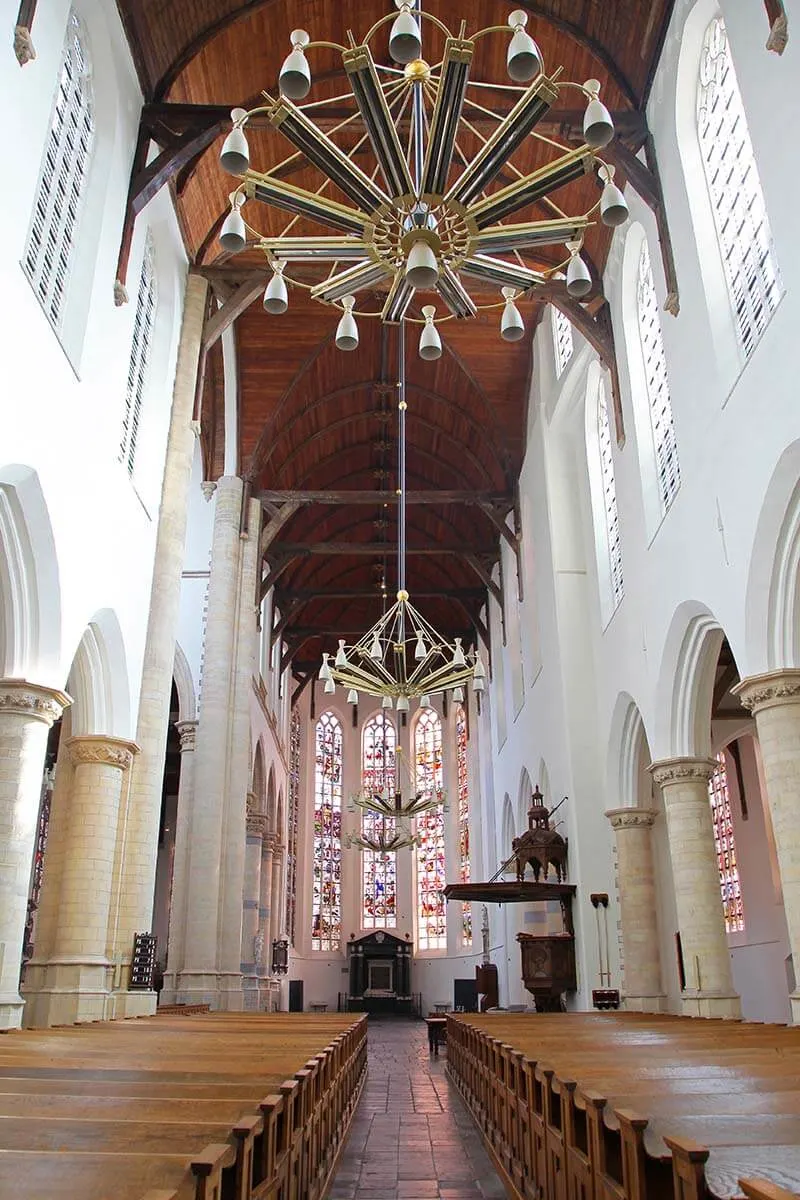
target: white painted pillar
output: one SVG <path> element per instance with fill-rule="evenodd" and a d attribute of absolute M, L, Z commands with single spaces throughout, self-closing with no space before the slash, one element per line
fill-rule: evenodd
<path fill-rule="evenodd" d="M 712 1017 L 741 1017 L 741 1003 L 733 985 L 720 888 L 720 880 L 707 783 L 719 764 L 714 760 L 680 757 L 653 763 L 649 769 L 655 782 L 661 787 L 664 801 L 686 984 L 682 997 L 682 1010 L 685 1015 Z"/>
<path fill-rule="evenodd" d="M 261 877 L 264 835 L 266 830 L 266 816 L 253 810 L 255 797 L 250 796 L 248 803 L 251 807 L 247 814 L 244 888 L 243 892 L 241 928 L 241 949 L 240 954 L 244 996 L 243 1008 L 248 1009 L 258 1009 L 258 981 L 259 965 L 264 959 L 264 944 L 259 932 L 259 913 L 261 890 Z"/>
<path fill-rule="evenodd" d="M 27 913 L 28 890 L 37 825 L 48 730 L 71 700 L 61 691 L 15 679 L 0 681 L 0 1029 L 18 1028 L 22 1022 L 23 1000 L 18 992 L 23 938 Z"/>
<path fill-rule="evenodd" d="M 195 442 L 192 418 L 208 284 L 203 277 L 190 272 L 187 278 L 158 521 L 136 738 L 140 751 L 133 765 L 127 810 L 120 815 L 125 837 L 124 852 L 120 859 L 119 894 L 112 924 L 115 930 L 114 958 L 121 964 L 119 989 L 114 1009 L 115 1016 L 139 1015 L 155 1011 L 155 992 L 127 992 L 134 932 L 150 930 L 154 897 L 160 811 L 186 531 L 189 486 Z"/>
<path fill-rule="evenodd" d="M 235 617 L 238 607 L 242 481 L 237 477 L 221 477 L 215 495 L 215 510 L 204 649 L 202 686 L 196 750 L 195 783 L 187 897 L 187 912 L 184 961 L 178 984 L 179 1000 L 186 1003 L 206 1003 L 219 1007 L 219 951 L 221 893 L 226 799 L 228 792 L 232 685 L 234 666 Z M 236 931 L 235 950 L 238 965 L 241 930 Z M 241 915 L 241 880 L 238 907 Z"/>
<path fill-rule="evenodd" d="M 233 655 L 230 692 L 227 758 L 228 772 L 224 801 L 219 941 L 218 951 L 220 1006 L 236 1010 L 243 1008 L 242 979 L 243 890 L 245 885 L 246 831 L 246 808 L 251 769 L 249 753 L 250 733 L 250 708 L 256 659 L 257 631 L 257 601 L 261 506 L 257 500 L 249 500 L 247 511 L 247 530 L 239 534 L 239 571 L 236 583 L 236 603 L 231 617 L 233 624 Z"/>
<path fill-rule="evenodd" d="M 181 761 L 177 809 L 169 926 L 167 962 L 163 987 L 160 999 L 163 1004 L 171 1004 L 176 1001 L 178 975 L 183 966 L 185 938 L 188 878 L 191 834 L 191 822 L 194 792 L 196 734 L 198 721 L 179 721 L 176 726 L 180 739 Z"/>
<path fill-rule="evenodd" d="M 82 735 L 71 738 L 67 744 L 73 768 L 68 820 L 63 832 L 64 849 L 52 950 L 34 989 L 26 986 L 26 993 L 31 992 L 26 1011 L 26 1025 L 49 1026 L 105 1019 L 112 982 L 108 940 L 108 925 L 121 795 L 138 746 L 131 742 L 103 735 Z"/>
<path fill-rule="evenodd" d="M 624 955 L 624 983 L 623 996 L 625 1008 L 633 1011 L 663 1012 L 666 998 L 662 987 L 657 916 L 658 911 L 651 834 L 655 813 L 641 808 L 627 807 L 606 812 L 616 836 L 621 930 Z"/>
<path fill-rule="evenodd" d="M 793 1023 L 800 1024 L 800 822 L 798 802 L 800 795 L 800 669 L 786 669 L 744 679 L 732 690 L 755 718 L 765 777 L 767 798 L 771 816 L 796 983 L 790 998 Z"/>

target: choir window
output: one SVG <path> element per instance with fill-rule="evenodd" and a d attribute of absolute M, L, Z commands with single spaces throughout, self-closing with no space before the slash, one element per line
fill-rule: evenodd
<path fill-rule="evenodd" d="M 605 385 L 602 376 L 599 381 L 597 405 L 598 441 L 605 527 L 605 538 L 609 564 L 610 589 L 614 610 L 624 597 L 624 589 L 620 527 L 617 504 L 611 426 Z"/>
<path fill-rule="evenodd" d="M 65 301 L 73 262 L 78 227 L 87 181 L 95 132 L 89 62 L 84 33 L 76 13 L 70 13 L 43 161 L 34 201 L 32 221 L 23 258 L 23 267 L 52 325 L 59 330 L 63 322 Z"/>
<path fill-rule="evenodd" d="M 459 882 L 467 884 L 470 880 L 470 835 L 469 831 L 470 811 L 468 772 L 468 755 L 467 722 L 465 710 L 459 705 L 456 710 L 455 726 L 456 730 L 456 765 L 458 808 Z M 465 902 L 462 906 L 462 920 L 461 937 L 462 947 L 469 948 L 472 944 L 472 924 L 471 905 Z"/>
<path fill-rule="evenodd" d="M 342 727 L 338 719 L 331 713 L 324 713 L 317 722 L 315 733 L 314 845 L 313 862 L 312 925 L 312 950 L 335 952 L 340 949 L 341 937 L 341 839 L 343 742 Z"/>
<path fill-rule="evenodd" d="M 366 850 L 362 852 L 362 882 L 363 896 L 362 927 L 366 929 L 375 928 L 395 928 L 397 924 L 397 852 L 382 853 Z M 392 721 L 381 712 L 365 723 L 362 739 L 362 788 L 365 793 L 384 796 L 393 796 L 395 791 L 395 778 L 396 733 Z M 362 814 L 362 833 L 372 839 L 383 834 L 390 838 L 395 832 L 395 820 L 366 810 Z"/>
<path fill-rule="evenodd" d="M 782 287 L 762 189 L 749 132 L 744 107 L 729 48 L 724 21 L 719 15 L 709 25 L 704 38 L 698 82 L 697 109 L 697 126 L 701 152 L 739 342 L 745 358 L 751 354 L 780 298 Z"/>
<path fill-rule="evenodd" d="M 291 717 L 289 754 L 287 868 L 285 927 L 290 944 L 295 945 L 296 919 L 296 898 L 299 821 L 298 813 L 300 778 L 301 728 L 300 714 L 297 709 L 293 709 Z"/>
<path fill-rule="evenodd" d="M 443 802 L 416 819 L 417 846 L 416 853 L 417 927 L 417 950 L 424 951 L 446 949 L 446 910 L 442 890 L 446 884 L 445 853 L 445 833 L 442 752 L 442 725 L 438 715 L 431 707 L 420 710 L 414 732 L 415 789 L 426 798 L 437 794 Z"/>

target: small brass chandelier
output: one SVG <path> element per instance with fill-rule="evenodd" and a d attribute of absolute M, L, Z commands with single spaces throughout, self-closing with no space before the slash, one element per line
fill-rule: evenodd
<path fill-rule="evenodd" d="M 263 92 L 265 103 L 251 109 L 232 109 L 233 127 L 221 148 L 221 166 L 241 180 L 230 198 L 231 208 L 219 235 L 224 250 L 236 254 L 249 244 L 263 251 L 272 273 L 262 300 L 267 313 L 282 314 L 289 308 L 289 287 L 308 289 L 313 299 L 340 311 L 335 345 L 350 352 L 359 345 L 357 318 L 373 317 L 390 324 L 408 320 L 421 327 L 419 355 L 427 361 L 442 356 L 438 324 L 473 317 L 481 310 L 500 308 L 500 336 L 509 343 L 524 337 L 524 324 L 516 300 L 532 295 L 551 278 L 565 278 L 568 295 L 586 299 L 593 281 L 580 252 L 586 231 L 597 216 L 606 226 L 619 226 L 629 215 L 612 167 L 596 156 L 614 137 L 614 126 L 594 78 L 581 83 L 561 79 L 561 68 L 548 75 L 539 47 L 527 31 L 527 13 L 511 11 L 506 25 L 488 27 L 467 36 L 465 20 L 456 34 L 411 0 L 394 0 L 398 10 L 377 20 L 359 44 L 348 30 L 349 45 L 313 40 L 304 29 L 291 32 L 291 50 L 280 69 L 278 98 Z M 575 148 L 537 130 L 565 88 L 577 88 L 587 102 L 583 124 L 584 144 Z M 318 49 L 340 53 L 350 92 L 306 102 L 313 81 L 307 54 Z M 282 133 L 294 150 L 289 157 L 265 172 L 252 167 L 245 128 L 262 122 Z M 508 37 L 506 61 L 510 82 L 471 79 L 477 42 L 488 35 Z M 552 194 L 587 175 L 597 177 L 601 195 L 587 212 L 567 213 L 554 202 Z M 245 219 L 242 206 L 252 199 L 291 215 L 281 236 L 266 237 Z M 565 247 L 562 262 L 536 270 L 524 263 L 522 254 L 551 244 Z M 518 169 L 512 158 L 532 137 L 550 161 L 530 172 Z M 299 164 L 313 166 L 324 178 L 315 192 L 287 181 L 287 174 Z M 428 63 L 422 56 L 425 21 L 445 43 L 441 61 Z M 354 110 L 326 132 L 318 124 L 332 103 L 354 103 Z M 388 51 L 394 67 L 376 60 L 372 49 L 390 21 Z M 547 219 L 507 223 L 509 218 L 538 203 L 546 207 Z M 377 164 L 370 175 L 357 164 L 356 157 L 368 141 Z M 488 304 L 475 301 L 463 281 L 497 291 Z M 318 235 L 288 236 L 298 220 L 323 229 Z M 496 186 L 503 170 L 513 181 Z M 328 195 L 333 184 L 346 202 Z M 425 292 L 433 302 L 418 303 Z"/>
<path fill-rule="evenodd" d="M 347 845 L 379 853 L 389 853 L 404 848 L 411 848 L 418 843 L 418 836 L 410 831 L 410 822 L 427 812 L 445 803 L 444 793 L 436 789 L 426 795 L 420 791 L 415 791 L 411 782 L 411 774 L 401 748 L 396 751 L 395 786 L 394 792 L 390 793 L 388 788 L 379 794 L 366 789 L 351 796 L 351 811 L 357 808 L 374 814 L 380 819 L 373 831 L 347 835 Z M 404 799 L 406 788 L 410 794 Z"/>

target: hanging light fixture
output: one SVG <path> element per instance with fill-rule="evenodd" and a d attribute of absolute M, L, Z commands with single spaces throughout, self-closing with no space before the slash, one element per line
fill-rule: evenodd
<path fill-rule="evenodd" d="M 536 298 L 537 290 L 566 273 L 569 296 L 584 300 L 593 289 L 592 277 L 582 259 L 571 253 L 561 262 L 527 266 L 520 257 L 546 246 L 582 243 L 588 228 L 598 220 L 613 228 L 627 218 L 627 207 L 610 169 L 597 155 L 614 137 L 614 125 L 595 78 L 580 83 L 546 71 L 542 52 L 527 28 L 529 16 L 522 8 L 511 12 L 505 24 L 454 35 L 437 16 L 422 11 L 420 0 L 394 0 L 395 10 L 378 19 L 359 44 L 352 36 L 348 46 L 313 39 L 304 29 L 290 32 L 291 49 L 280 68 L 278 97 L 264 93 L 264 102 L 249 111 L 237 107 L 219 159 L 225 170 L 241 178 L 219 238 L 230 254 L 255 245 L 282 274 L 271 279 L 264 302 L 269 312 L 283 313 L 286 283 L 309 290 L 313 299 L 339 310 L 336 346 L 350 352 L 358 346 L 358 321 L 369 316 L 390 324 L 406 320 L 421 325 L 420 357 L 431 361 L 441 354 L 441 321 L 470 318 L 486 308 L 501 308 L 501 337 L 512 342 L 525 334 L 516 301 Z M 290 183 L 278 169 L 263 172 L 252 167 L 245 127 L 256 116 L 277 131 L 324 179 L 315 191 Z M 329 134 L 314 122 L 319 101 L 304 102 L 313 84 L 309 56 L 318 49 L 339 51 L 355 107 Z M 475 145 L 473 114 L 491 120 L 494 115 L 473 88 L 488 83 L 469 78 L 478 40 L 487 35 L 507 37 L 506 62 L 510 82 L 491 82 L 492 89 L 508 96 L 471 159 L 465 155 L 462 144 Z M 565 213 L 562 201 L 556 218 L 506 223 L 570 183 L 597 174 L 605 184 L 600 199 L 586 211 Z M 576 147 L 536 131 L 566 88 L 577 89 L 584 98 L 583 145 Z M 242 205 L 253 200 L 316 223 L 321 231 L 311 236 L 264 237 L 243 217 Z M 549 160 L 532 171 L 516 169 L 514 182 L 497 187 L 499 174 L 532 137 Z M 357 163 L 349 130 L 342 146 L 336 135 L 359 120 L 377 165 L 370 174 Z M 445 37 L 442 61 L 432 66 L 422 58 L 424 25 L 428 21 Z M 470 296 L 467 281 L 497 289 L 515 289 L 513 300 Z M 426 292 L 437 295 L 445 310 L 435 325 L 421 302 Z M 382 64 L 387 24 L 389 56 L 400 68 Z M 342 201 L 325 194 L 333 184 L 343 196 Z M 315 266 L 321 269 L 318 282 L 309 282 Z M 297 264 L 303 271 L 286 274 Z"/>
<path fill-rule="evenodd" d="M 388 789 L 379 794 L 365 789 L 351 797 L 352 807 L 374 814 L 380 819 L 371 830 L 348 835 L 346 844 L 377 853 L 388 853 L 404 848 L 411 848 L 417 844 L 418 836 L 411 829 L 411 822 L 428 812 L 447 803 L 444 791 L 434 790 L 426 794 L 415 789 L 409 767 L 401 747 L 397 747 L 395 758 L 395 779 L 394 790 L 390 793 Z"/>

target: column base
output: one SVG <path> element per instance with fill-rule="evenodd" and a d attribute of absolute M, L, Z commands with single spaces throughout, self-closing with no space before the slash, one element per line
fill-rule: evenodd
<path fill-rule="evenodd" d="M 242 977 L 242 1006 L 245 1011 L 258 1011 L 260 1006 L 259 985 L 259 981 L 256 976 L 244 974 Z"/>
<path fill-rule="evenodd" d="M 160 1005 L 173 1005 L 177 1003 L 178 980 L 178 972 L 165 972 L 163 986 L 159 998 Z"/>
<path fill-rule="evenodd" d="M 796 990 L 790 994 L 789 999 L 790 1000 L 792 1024 L 796 1025 L 800 1025 L 800 990 Z"/>
<path fill-rule="evenodd" d="M 700 991 L 685 990 L 681 997 L 681 1009 L 682 1015 L 695 1017 L 710 1018 L 726 1018 L 741 1019 L 741 998 L 736 994 L 723 995 L 719 993 Z"/>
<path fill-rule="evenodd" d="M 667 997 L 665 993 L 646 995 L 624 994 L 621 1007 L 627 1011 L 647 1013 L 661 1013 L 667 1011 Z"/>
<path fill-rule="evenodd" d="M 157 1007 L 158 996 L 155 991 L 135 990 L 133 991 L 117 991 L 112 993 L 109 1000 L 109 1019 L 119 1020 L 143 1017 L 155 1015 Z"/>
<path fill-rule="evenodd" d="M 24 1024 L 26 1028 L 41 1028 L 98 1021 L 108 1018 L 110 964 L 106 959 L 81 959 L 76 956 L 28 964 L 24 988 L 25 1005 Z"/>
<path fill-rule="evenodd" d="M 241 972 L 225 972 L 218 975 L 218 984 L 219 1002 L 217 1007 L 226 1011 L 243 1011 L 244 1007 L 243 977 Z"/>
<path fill-rule="evenodd" d="M 21 1028 L 25 1003 L 22 997 L 17 993 L 0 993 L 0 1031 Z"/>

